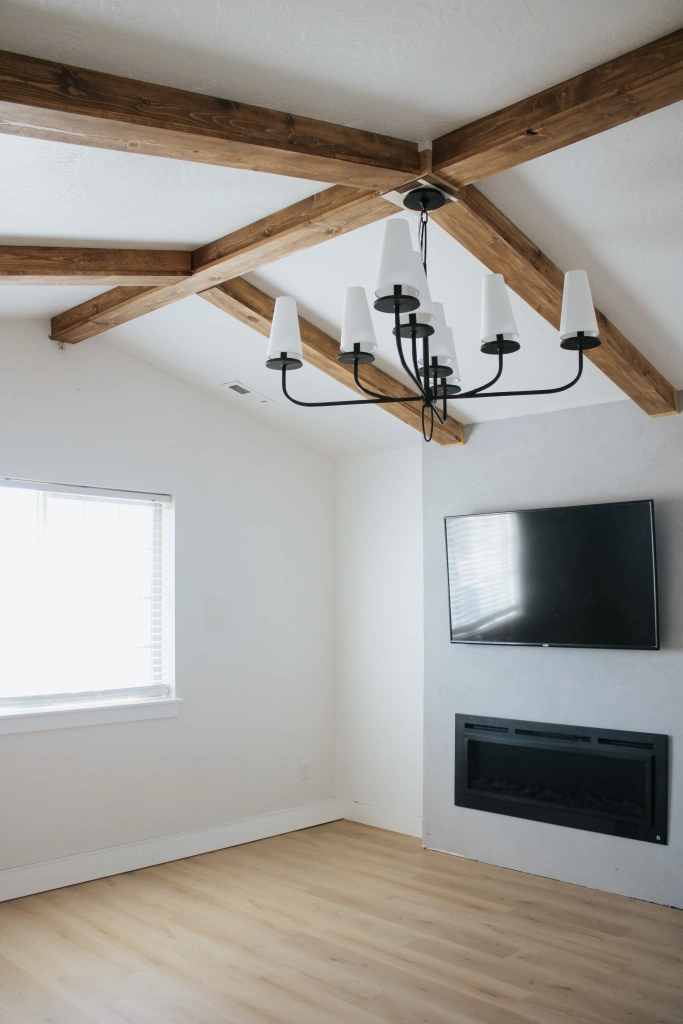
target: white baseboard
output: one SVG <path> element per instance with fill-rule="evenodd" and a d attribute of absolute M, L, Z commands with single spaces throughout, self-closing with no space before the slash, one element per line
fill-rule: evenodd
<path fill-rule="evenodd" d="M 250 842 L 339 819 L 344 816 L 335 798 L 320 802 L 294 807 L 224 824 L 145 840 L 138 842 L 0 870 L 0 902 L 112 875 Z"/>
<path fill-rule="evenodd" d="M 294 807 L 228 823 L 144 840 L 138 842 L 0 870 L 0 902 L 175 860 L 254 841 L 343 818 L 376 827 L 422 838 L 422 819 L 417 816 L 342 799 L 330 799 L 325 801 Z"/>
<path fill-rule="evenodd" d="M 349 800 L 338 798 L 337 802 L 339 816 L 349 820 L 416 837 L 422 838 L 422 818 L 418 816 L 361 803 Z"/>

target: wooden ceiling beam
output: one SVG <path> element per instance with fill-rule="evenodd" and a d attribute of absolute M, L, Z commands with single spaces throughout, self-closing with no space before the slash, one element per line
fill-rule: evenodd
<path fill-rule="evenodd" d="M 136 249 L 113 249 L 19 245 L 0 245 L 0 285 L 92 285 L 159 286 L 172 284 L 190 276 L 192 271 L 192 252 Z"/>
<path fill-rule="evenodd" d="M 434 141 L 432 165 L 434 172 L 458 188 L 556 150 L 683 99 L 683 29 L 671 34 L 447 134 Z"/>
<path fill-rule="evenodd" d="M 192 255 L 192 274 L 170 284 L 121 286 L 52 319 L 52 338 L 67 342 L 77 342 L 182 298 L 205 291 L 334 236 L 386 217 L 396 210 L 379 195 L 431 169 L 421 163 L 414 144 L 276 112 L 7 53 L 0 53 L 0 132 L 220 164 L 343 183 L 197 250 Z M 683 29 L 434 141 L 431 168 L 436 180 L 458 188 L 463 198 L 434 213 L 433 218 L 493 271 L 502 272 L 513 289 L 557 328 L 559 323 L 563 274 L 470 183 L 550 152 L 683 98 Z M 676 391 L 615 327 L 599 312 L 602 346 L 586 355 L 650 416 L 677 412 Z"/>
<path fill-rule="evenodd" d="M 555 329 L 559 329 L 564 279 L 563 272 L 473 185 L 462 189 L 463 198 L 431 213 L 432 218 L 491 271 L 503 274 L 509 287 L 550 323 Z M 596 310 L 602 346 L 585 352 L 586 356 L 630 398 L 650 416 L 670 415 L 678 411 L 676 390 L 615 326 L 600 312 Z"/>
<path fill-rule="evenodd" d="M 201 293 L 201 297 L 266 337 L 270 334 L 275 300 L 243 279 L 237 278 Z M 353 390 L 357 398 L 361 396 L 355 386 L 352 367 L 338 362 L 339 342 L 303 318 L 299 317 L 303 351 L 306 362 Z M 362 382 L 370 389 L 389 397 L 404 398 L 414 397 L 415 393 L 372 363 L 361 368 Z M 421 403 L 408 402 L 378 406 L 415 429 L 421 431 Z M 465 443 L 462 424 L 448 417 L 444 426 L 435 421 L 433 438 L 442 446 L 460 445 Z"/>
<path fill-rule="evenodd" d="M 219 165 L 386 191 L 418 174 L 419 162 L 416 143 L 259 107 L 116 76 L 0 50 L 0 132 L 8 134 Z"/>
<path fill-rule="evenodd" d="M 422 168 L 415 143 L 281 112 L 11 53 L 0 50 L 0 132 L 94 147 L 150 154 L 387 191 L 419 175 Z M 459 187 L 570 144 L 683 98 L 683 29 L 445 135 L 433 142 L 433 168 L 444 180 Z"/>
<path fill-rule="evenodd" d="M 193 274 L 170 285 L 156 287 L 116 288 L 54 317 L 52 323 L 51 337 L 62 342 L 76 343 L 181 299 L 198 293 L 232 278 L 237 277 L 292 254 L 396 213 L 396 207 L 374 192 L 343 186 L 334 186 L 196 250 L 192 255 Z"/>

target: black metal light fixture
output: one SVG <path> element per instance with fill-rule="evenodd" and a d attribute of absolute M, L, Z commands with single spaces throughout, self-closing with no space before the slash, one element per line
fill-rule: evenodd
<path fill-rule="evenodd" d="M 432 302 L 427 281 L 427 230 L 430 210 L 438 209 L 448 200 L 437 188 L 424 186 L 407 193 L 403 201 L 406 208 L 420 213 L 418 253 L 412 247 L 409 222 L 400 218 L 387 221 L 375 293 L 374 309 L 393 315 L 395 344 L 401 365 L 419 392 L 411 398 L 392 398 L 371 390 L 360 381 L 359 367 L 374 361 L 377 343 L 365 289 L 353 286 L 346 291 L 339 361 L 353 366 L 355 384 L 365 398 L 339 401 L 309 402 L 296 399 L 288 393 L 287 373 L 304 365 L 296 303 L 290 296 L 277 298 L 266 359 L 267 367 L 281 371 L 283 395 L 294 404 L 310 408 L 378 404 L 413 401 L 421 403 L 423 436 L 427 442 L 432 438 L 435 418 L 445 424 L 449 399 L 542 395 L 563 392 L 577 384 L 583 373 L 583 352 L 601 344 L 586 271 L 568 271 L 565 276 L 560 332 L 561 348 L 578 352 L 578 372 L 568 384 L 555 388 L 508 391 L 490 390 L 502 376 L 505 356 L 520 350 L 519 336 L 503 275 L 493 274 L 483 277 L 481 333 L 481 352 L 497 356 L 497 371 L 491 380 L 470 390 L 461 390 L 453 334 L 446 324 L 442 304 Z"/>

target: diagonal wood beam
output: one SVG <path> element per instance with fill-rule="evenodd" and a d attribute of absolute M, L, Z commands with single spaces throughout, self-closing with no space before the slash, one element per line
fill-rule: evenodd
<path fill-rule="evenodd" d="M 192 271 L 192 256 L 191 252 L 135 249 L 107 249 L 95 248 L 0 245 L 0 285 L 59 285 L 93 285 L 159 286 L 172 284 L 183 278 L 189 278 Z"/>
<path fill-rule="evenodd" d="M 100 148 L 140 153 L 266 172 L 385 191 L 417 174 L 420 167 L 415 143 L 303 117 L 7 52 L 0 50 L 0 132 Z"/>
<path fill-rule="evenodd" d="M 197 250 L 192 254 L 193 274 L 173 284 L 154 288 L 117 288 L 53 317 L 51 337 L 56 340 L 72 343 L 81 341 L 147 313 L 329 239 L 382 219 L 396 212 L 396 207 L 373 192 L 342 186 L 334 186 Z"/>
<path fill-rule="evenodd" d="M 683 29 L 669 35 L 443 136 L 433 143 L 433 170 L 451 184 L 460 187 L 546 154 L 683 99 Z"/>
<path fill-rule="evenodd" d="M 275 302 L 273 298 L 241 278 L 237 278 L 201 293 L 201 297 L 265 336 L 269 336 Z M 309 322 L 299 317 L 303 349 L 306 361 L 351 389 L 359 397 L 354 381 L 352 368 L 337 361 L 339 343 Z M 415 393 L 371 363 L 362 368 L 362 380 L 367 387 L 389 397 L 412 397 Z M 436 421 L 434 425 L 434 440 L 445 447 L 464 444 L 463 426 L 449 417 L 443 426 Z M 378 406 L 421 432 L 421 403 L 407 402 Z"/>
<path fill-rule="evenodd" d="M 172 152 L 163 148 L 171 133 L 206 136 L 229 147 L 246 144 L 241 117 L 247 110 L 257 118 L 264 153 L 273 147 L 291 155 L 292 142 L 283 143 L 277 115 L 269 137 L 263 118 L 274 113 L 152 86 L 10 54 L 0 54 L 0 131 L 57 138 L 113 148 L 129 148 L 120 124 L 142 128 L 148 137 L 140 151 L 211 162 L 231 162 L 201 148 Z M 569 144 L 683 97 L 683 30 L 436 140 L 429 168 L 420 163 L 412 149 L 398 172 L 400 160 L 390 166 L 394 178 L 373 189 L 405 184 L 405 174 L 433 170 L 437 181 L 459 186 Z M 336 187 L 195 251 L 191 278 L 160 287 L 118 287 L 53 319 L 52 338 L 74 343 L 191 294 L 197 293 L 336 235 L 389 215 L 395 210 L 373 191 Z M 447 205 L 434 218 L 493 270 L 499 269 L 516 291 L 552 323 L 558 324 L 561 299 L 561 273 L 517 228 L 470 186 L 462 192 L 462 202 Z M 650 415 L 665 415 L 677 410 L 674 389 L 603 315 L 599 314 L 603 346 L 588 356 Z M 357 158 L 364 161 L 373 144 L 360 138 Z M 81 125 L 83 135 L 71 137 L 63 117 Z M 341 141 L 333 159 L 354 163 Z M 301 119 L 289 118 L 296 150 Z M 322 135 L 324 149 L 335 126 L 326 125 Z M 29 110 L 48 111 L 49 117 L 30 118 Z M 292 169 L 258 166 L 281 173 L 298 173 Z M 161 110 L 165 98 L 169 111 Z"/>
<path fill-rule="evenodd" d="M 559 330 L 564 276 L 554 263 L 546 256 L 473 185 L 462 189 L 463 198 L 432 213 L 433 219 L 492 272 L 503 274 L 508 285 L 555 328 Z M 651 416 L 669 415 L 678 411 L 676 390 L 603 314 L 596 310 L 602 346 L 586 352 L 586 356 L 630 398 Z"/>
<path fill-rule="evenodd" d="M 419 157 L 414 143 L 329 123 L 11 53 L 0 50 L 0 132 L 85 145 L 239 167 L 387 191 L 420 173 Z M 683 98 L 683 29 L 441 137 L 434 142 L 434 170 L 453 185 L 466 184 L 567 145 Z"/>

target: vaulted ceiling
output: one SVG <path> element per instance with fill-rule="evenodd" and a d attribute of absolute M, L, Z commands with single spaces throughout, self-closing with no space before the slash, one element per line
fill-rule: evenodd
<path fill-rule="evenodd" d="M 136 0 L 111 4 L 27 1 L 3 4 L 3 46 L 9 51 L 265 107 L 409 140 L 433 139 L 677 30 L 681 21 L 679 2 L 491 2 L 351 3 L 229 4 L 196 0 L 190 5 Z M 430 241 L 430 283 L 453 325 L 464 382 L 471 386 L 490 376 L 490 359 L 479 352 L 477 332 L 481 275 L 499 269 L 522 296 L 514 299 L 523 347 L 504 373 L 511 387 L 557 386 L 574 373 L 550 323 L 556 298 L 550 267 L 588 269 L 597 306 L 662 377 L 650 413 L 668 412 L 666 387 L 683 388 L 683 340 L 680 335 L 681 225 L 683 221 L 683 102 L 683 43 L 668 61 L 680 68 L 663 104 L 639 92 L 625 122 L 548 153 L 564 127 L 545 123 L 539 108 L 519 112 L 537 127 L 522 138 L 523 162 L 491 175 L 491 153 L 520 144 L 508 117 L 491 126 L 484 145 L 461 134 L 455 151 L 436 143 L 433 163 L 444 179 L 459 186 L 478 181 L 467 201 L 448 206 Z M 73 144 L 55 121 L 30 138 L 0 134 L 0 245 L 125 249 L 133 281 L 141 266 L 178 278 L 189 273 L 189 253 L 316 194 L 316 218 L 329 199 L 330 181 L 346 181 L 313 160 L 288 170 L 325 176 L 326 180 L 277 174 L 271 157 L 247 165 L 269 167 L 265 172 Z M 242 314 L 254 297 L 294 294 L 311 329 L 311 354 L 339 333 L 344 288 L 357 283 L 372 291 L 383 225 L 385 199 L 356 203 L 343 195 L 319 236 L 309 233 L 301 252 L 277 244 L 236 268 L 248 284 L 217 307 L 187 290 L 188 297 L 127 320 L 100 334 L 333 455 L 419 443 L 415 429 L 381 409 L 298 410 L 281 398 L 277 376 L 264 368 L 264 323 Z M 625 399 L 614 377 L 589 364 L 582 385 L 563 395 L 454 404 L 451 414 L 466 422 Z M 0 317 L 57 316 L 107 291 L 102 272 L 96 283 L 77 276 L 74 254 L 61 284 L 6 284 L 0 288 Z M 384 163 L 399 170 L 353 170 L 381 192 L 420 173 L 414 148 L 397 146 Z M 296 375 L 296 393 L 307 399 L 348 398 L 347 387 L 309 364 Z M 0 111 L 7 131 L 30 132 L 4 104 L 10 90 L 6 63 L 0 72 Z M 524 243 L 498 220 L 473 244 L 466 217 L 494 218 L 503 210 Z M 517 265 L 528 238 L 552 263 L 534 263 L 535 278 Z M 385 345 L 377 365 L 403 386 L 409 383 Z M 265 398 L 240 398 L 223 385 L 238 379 Z M 376 314 L 377 337 L 390 339 L 388 319 Z M 209 269 L 226 252 L 203 251 Z M 603 123 L 619 121 L 608 109 Z"/>

